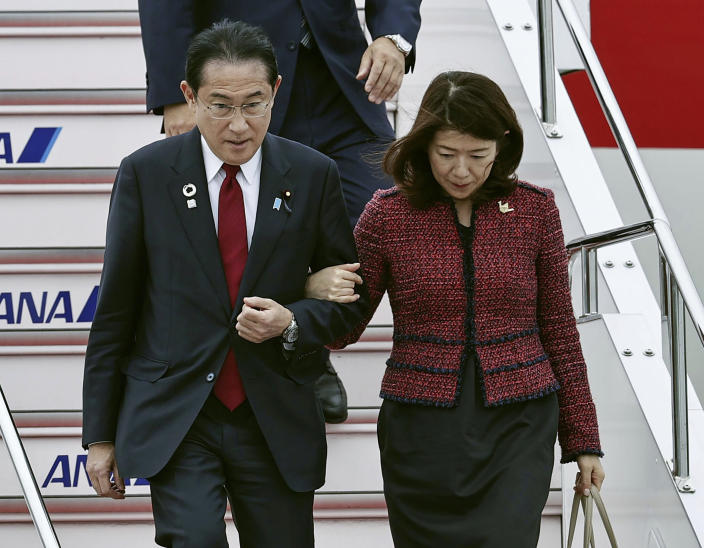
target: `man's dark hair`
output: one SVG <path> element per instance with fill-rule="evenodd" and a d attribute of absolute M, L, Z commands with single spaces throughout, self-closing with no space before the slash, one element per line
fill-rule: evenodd
<path fill-rule="evenodd" d="M 186 80 L 192 89 L 197 92 L 202 84 L 203 69 L 208 62 L 215 61 L 233 64 L 254 61 L 261 62 L 266 68 L 270 85 L 274 86 L 278 76 L 278 67 L 272 43 L 263 29 L 240 21 L 234 22 L 224 19 L 197 34 L 188 46 L 185 71 Z"/>
<path fill-rule="evenodd" d="M 508 195 L 515 189 L 517 180 L 515 174 L 523 152 L 523 134 L 515 113 L 498 85 L 485 76 L 470 72 L 450 71 L 438 75 L 430 84 L 423 97 L 417 117 L 409 133 L 393 143 L 386 153 L 383 163 L 385 171 L 394 178 L 395 184 L 406 195 L 413 207 L 424 208 L 442 196 L 442 189 L 433 177 L 428 155 L 428 148 L 436 133 L 443 130 L 454 130 L 483 140 L 496 141 L 498 154 L 487 180 L 471 196 L 473 203 L 478 204 Z"/>

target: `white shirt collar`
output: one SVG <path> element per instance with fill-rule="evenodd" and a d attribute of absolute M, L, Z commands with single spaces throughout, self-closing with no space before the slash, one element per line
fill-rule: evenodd
<path fill-rule="evenodd" d="M 223 161 L 215 155 L 215 153 L 211 150 L 204 137 L 201 134 L 201 145 L 205 169 L 206 181 L 210 182 L 218 173 L 222 169 Z M 240 166 L 240 172 L 244 177 L 244 181 L 240 181 L 248 185 L 253 184 L 257 179 L 257 174 L 261 172 L 262 153 L 260 146 L 250 160 Z"/>

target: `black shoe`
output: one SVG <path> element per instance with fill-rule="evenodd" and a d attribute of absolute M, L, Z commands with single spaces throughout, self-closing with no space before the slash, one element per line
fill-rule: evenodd
<path fill-rule="evenodd" d="M 341 423 L 345 421 L 348 415 L 347 408 L 347 396 L 345 388 L 335 369 L 328 358 L 325 363 L 325 370 L 321 376 L 315 381 L 315 392 L 322 406 L 324 416 L 326 423 Z"/>

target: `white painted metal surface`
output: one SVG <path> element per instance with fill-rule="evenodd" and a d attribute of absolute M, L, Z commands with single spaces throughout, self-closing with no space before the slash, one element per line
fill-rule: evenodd
<path fill-rule="evenodd" d="M 625 547 L 650 546 L 656 538 L 662 548 L 695 548 L 701 546 L 694 528 L 704 512 L 704 498 L 697 494 L 681 496 L 674 485 L 668 463 L 672 451 L 670 415 L 670 380 L 660 354 L 646 356 L 643 351 L 651 346 L 643 316 L 632 314 L 606 314 L 603 318 L 581 324 L 579 328 L 589 369 L 590 380 L 600 422 L 600 431 L 606 455 L 603 460 L 607 475 L 602 492 L 620 545 Z M 704 454 L 701 450 L 702 431 L 691 423 L 690 434 L 694 451 L 693 465 L 700 469 Z M 563 482 L 573 481 L 576 465 L 563 466 Z M 597 545 L 608 545 L 608 539 L 597 524 Z M 563 512 L 569 513 L 570 497 L 564 497 Z M 634 355 L 627 357 L 621 353 L 628 347 Z"/>

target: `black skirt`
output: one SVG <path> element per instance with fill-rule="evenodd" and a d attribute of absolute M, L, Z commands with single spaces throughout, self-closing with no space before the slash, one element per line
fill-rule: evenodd
<path fill-rule="evenodd" d="M 484 407 L 477 378 L 474 357 L 465 364 L 459 406 L 451 408 L 439 408 L 384 401 L 379 414 L 378 433 L 385 495 L 395 548 L 535 548 L 538 540 L 542 511 L 547 499 L 553 465 L 558 416 L 557 398 L 555 393 L 539 399 L 490 408 Z"/>

